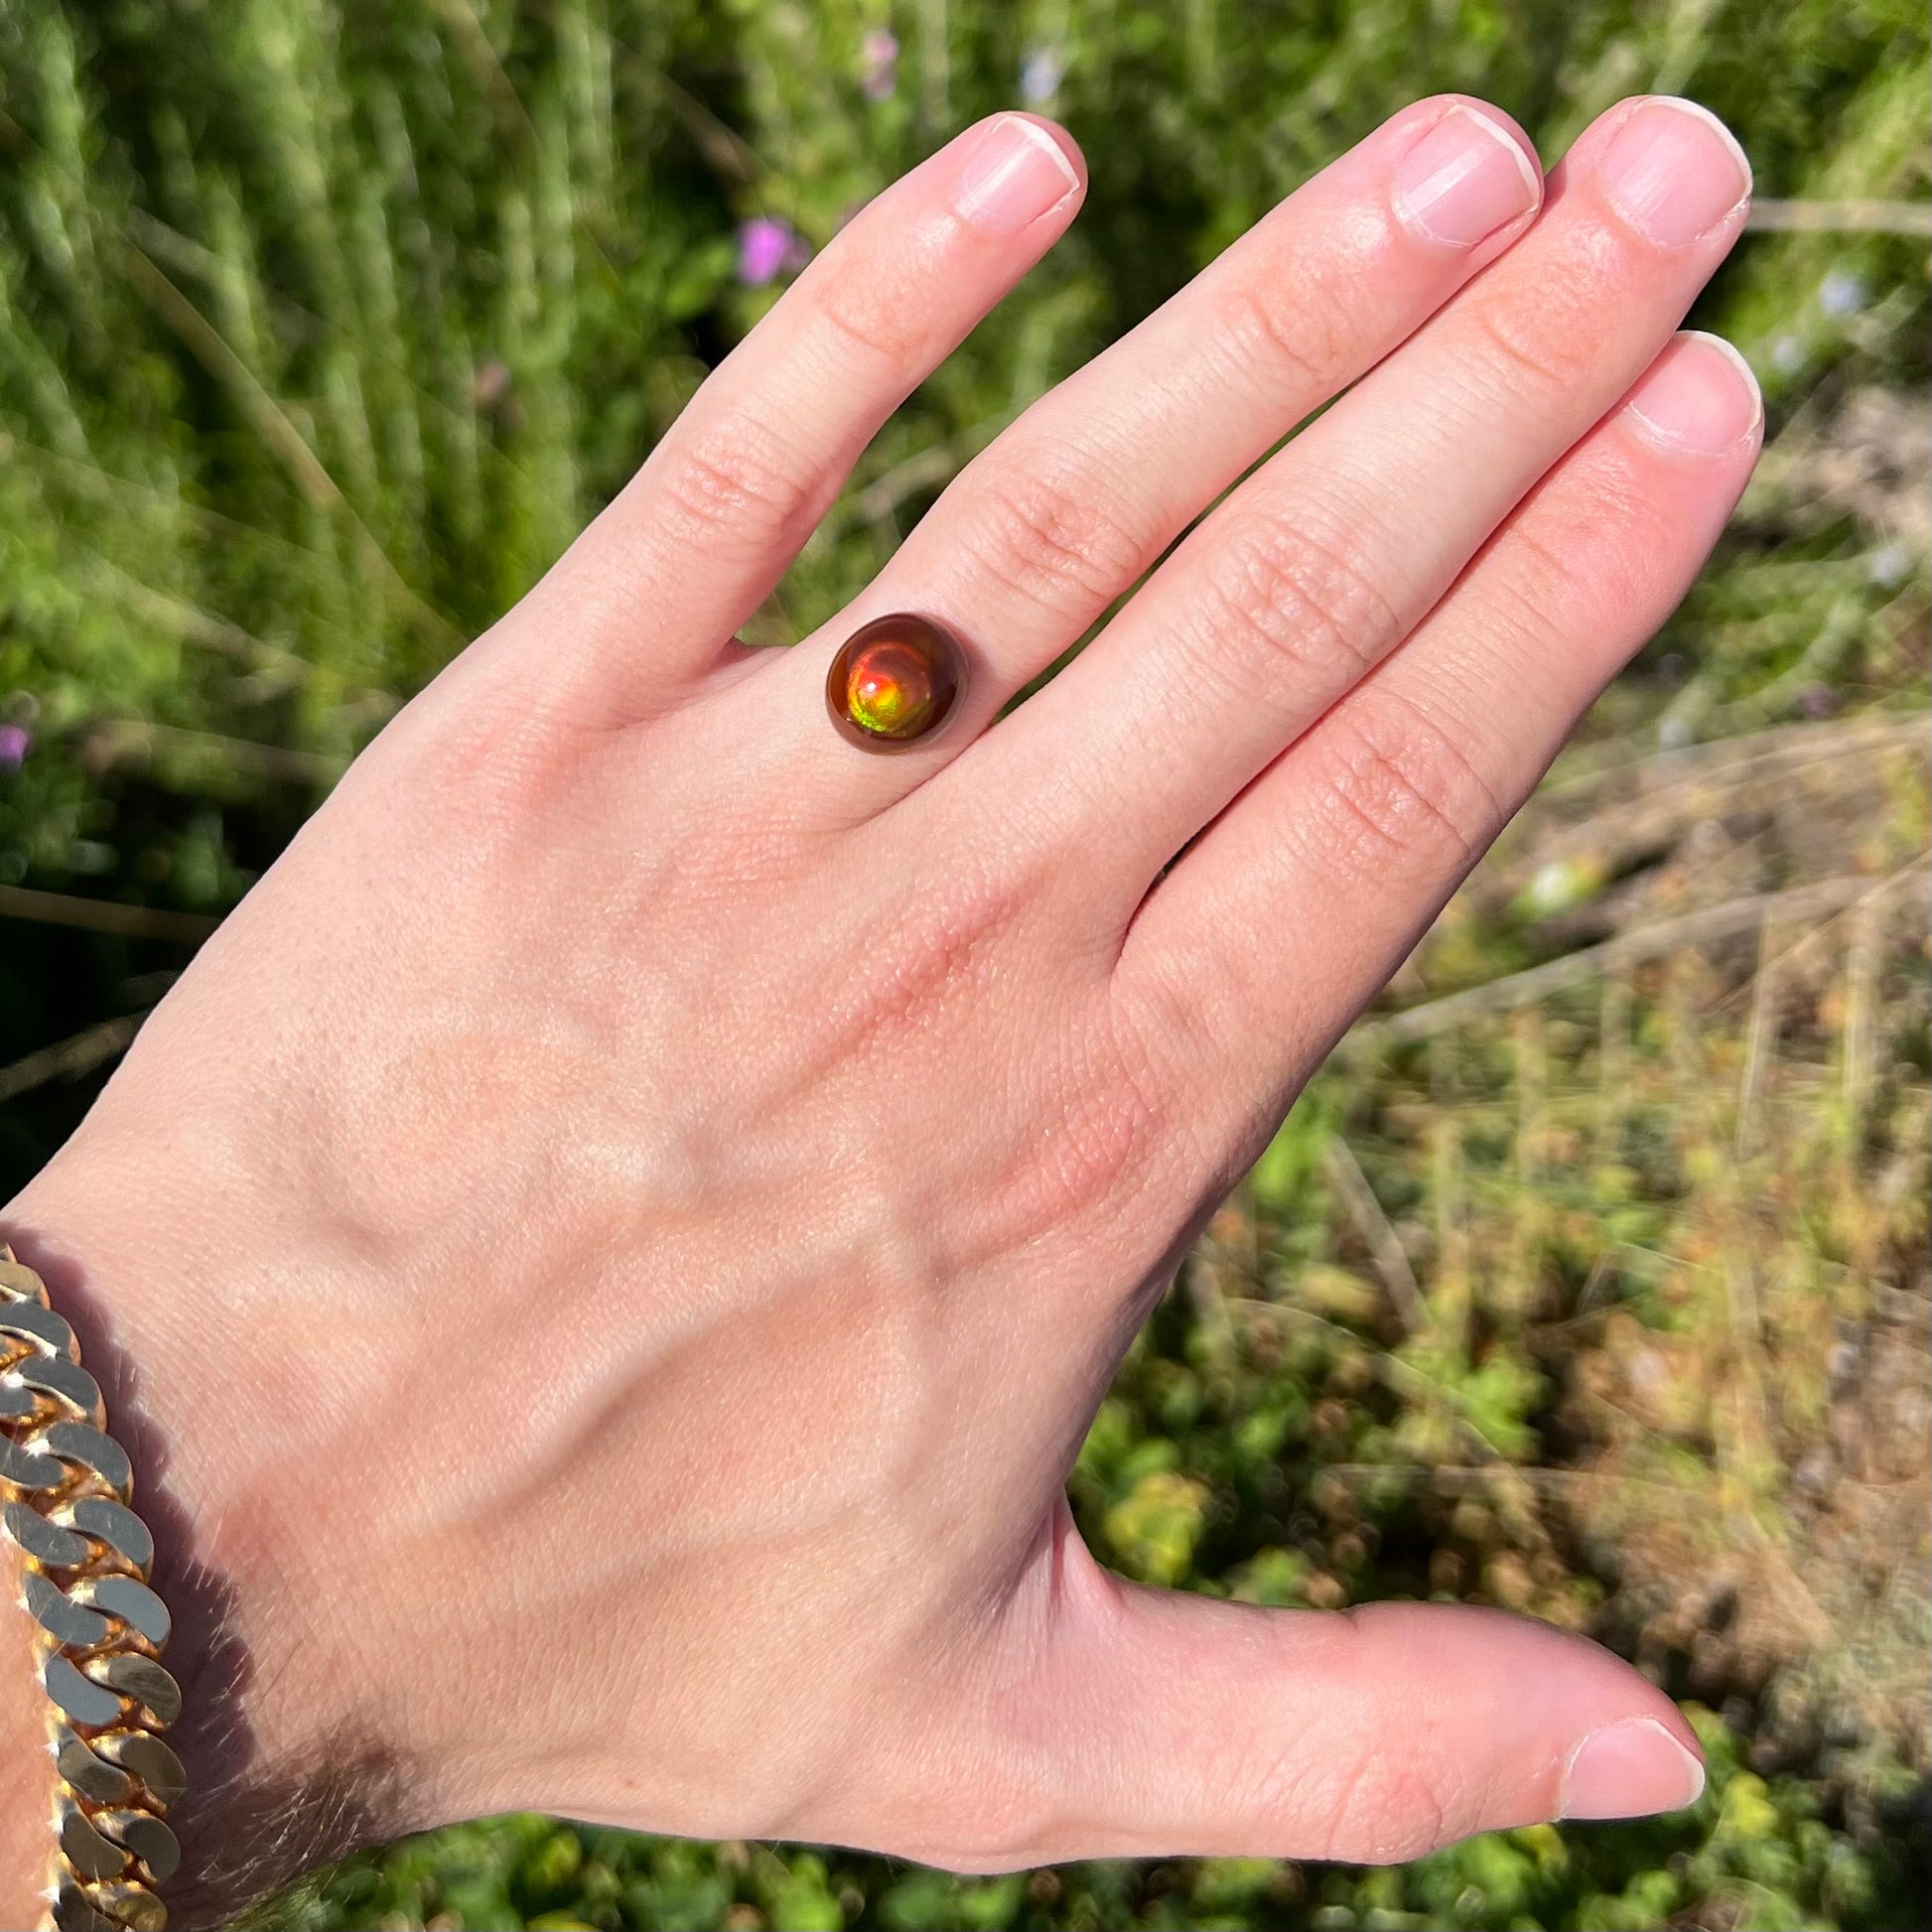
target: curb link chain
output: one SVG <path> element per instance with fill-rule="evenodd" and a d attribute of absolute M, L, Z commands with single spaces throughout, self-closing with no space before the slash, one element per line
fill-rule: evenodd
<path fill-rule="evenodd" d="M 163 1816 L 181 1795 L 186 1780 L 177 1755 L 156 1733 L 174 1724 L 182 1698 L 175 1680 L 157 1660 L 171 1630 L 168 1610 L 147 1583 L 153 1559 L 152 1536 L 130 1507 L 133 1474 L 125 1450 L 106 1433 L 103 1401 L 68 1322 L 50 1308 L 44 1283 L 0 1242 L 0 1525 L 21 1554 L 20 1590 L 35 1630 L 58 1781 L 53 1822 L 57 1838 L 46 1924 L 62 1932 L 162 1932 L 168 1915 L 155 1889 L 177 1869 L 180 1849 Z"/>

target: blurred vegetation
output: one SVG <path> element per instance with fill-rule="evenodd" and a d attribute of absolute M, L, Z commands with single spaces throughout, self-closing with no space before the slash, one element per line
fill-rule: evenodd
<path fill-rule="evenodd" d="M 1141 1578 L 1265 1602 L 1327 1606 L 1393 1593 L 1504 1603 L 1603 1637 L 1693 1705 L 1714 1772 L 1698 1808 L 1662 1822 L 1498 1834 L 1386 1872 L 1252 1861 L 1092 1865 L 971 1882 L 839 1853 L 648 1841 L 527 1817 L 463 1827 L 350 1862 L 272 1904 L 265 1922 L 324 1927 L 1887 1927 L 1919 1922 L 1927 1874 L 1927 21 L 1910 0 L 7 0 L 0 39 L 0 1184 L 19 1182 L 69 1132 L 144 1011 L 398 702 L 534 581 L 803 260 L 855 206 L 976 114 L 1021 101 L 1062 117 L 1086 147 L 1094 189 L 1073 233 L 889 426 L 752 634 L 782 644 L 852 595 L 963 462 L 1035 395 L 1141 317 L 1296 184 L 1409 97 L 1458 87 L 1509 107 L 1552 161 L 1587 118 L 1631 90 L 1690 91 L 1740 132 L 1764 197 L 1866 226 L 1748 234 L 1694 319 L 1738 341 L 1766 387 L 1768 458 L 1713 569 L 1305 1098 L 1185 1268 L 1103 1407 L 1072 1484 L 1081 1525 L 1104 1559 Z"/>

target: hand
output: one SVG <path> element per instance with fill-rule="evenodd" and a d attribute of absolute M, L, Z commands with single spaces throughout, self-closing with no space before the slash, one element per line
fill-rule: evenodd
<path fill-rule="evenodd" d="M 706 386 L 627 488 L 541 585 L 386 730 L 164 1003 L 82 1129 L 11 1209 L 7 1230 L 77 1323 L 133 1435 L 190 1659 L 186 1843 L 205 1911 L 360 1838 L 520 1806 L 660 1832 L 835 1841 L 978 1871 L 1101 1855 L 1240 1853 L 1392 1861 L 1486 1827 L 1670 1808 L 1699 1788 L 1694 1738 L 1667 1699 L 1607 1653 L 1527 1620 L 1425 1604 L 1285 1613 L 1132 1587 L 1098 1568 L 1067 1519 L 1061 1484 L 1120 1356 L 1205 1216 L 1540 773 L 1583 709 L 1681 597 L 1742 487 L 1760 437 L 1756 391 L 1732 353 L 1672 331 L 1742 225 L 1743 158 L 1701 109 L 1626 101 L 1586 133 L 1544 194 L 1527 142 L 1495 109 L 1445 97 L 1409 108 L 1283 205 L 1142 327 L 1032 408 L 961 476 L 857 603 L 789 652 L 734 643 L 884 419 L 1071 220 L 1084 184 L 1068 137 L 1017 114 L 975 126 L 853 220 Z M 898 757 L 871 757 L 832 730 L 821 694 L 831 653 L 861 621 L 930 612 L 970 640 L 976 670 L 957 717 Z M 995 717 L 1299 421 L 1344 395 L 1206 515 L 1071 666 L 1008 718 Z"/>

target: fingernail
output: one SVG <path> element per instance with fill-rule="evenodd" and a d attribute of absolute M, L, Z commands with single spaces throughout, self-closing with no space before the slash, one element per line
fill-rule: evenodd
<path fill-rule="evenodd" d="M 1559 1817 L 1584 1820 L 1634 1817 L 1675 1810 L 1693 1804 L 1704 1790 L 1705 1772 L 1699 1760 L 1655 1719 L 1638 1719 L 1615 1723 L 1588 1733 L 1573 1751 L 1565 1772 Z"/>
<path fill-rule="evenodd" d="M 1058 205 L 1079 186 L 1079 177 L 1064 151 L 1043 127 L 1020 114 L 1008 114 L 990 122 L 966 156 L 955 193 L 955 206 L 960 216 L 992 234 L 1013 235 Z"/>
<path fill-rule="evenodd" d="M 1708 233 L 1749 198 L 1752 174 L 1742 149 L 1718 117 L 1696 103 L 1671 96 L 1647 100 L 1621 126 L 1599 164 L 1600 178 L 1613 204 L 1636 229 L 1658 247 L 1681 247 Z"/>
<path fill-rule="evenodd" d="M 1729 452 L 1756 430 L 1762 418 L 1761 398 L 1754 375 L 1739 351 L 1721 338 L 1701 332 L 1681 332 L 1653 363 L 1626 399 L 1631 415 L 1652 440 L 1690 454 L 1716 456 Z"/>
<path fill-rule="evenodd" d="M 1537 206 L 1541 196 L 1541 177 L 1517 141 L 1493 119 L 1457 104 L 1407 154 L 1394 175 L 1392 200 L 1397 214 L 1407 227 L 1429 240 L 1468 248 Z"/>

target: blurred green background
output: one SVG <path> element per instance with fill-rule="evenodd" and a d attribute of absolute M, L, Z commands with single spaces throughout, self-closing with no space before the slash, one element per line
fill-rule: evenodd
<path fill-rule="evenodd" d="M 1707 577 L 1309 1092 L 1187 1264 L 1102 1410 L 1072 1486 L 1080 1522 L 1102 1558 L 1137 1577 L 1268 1603 L 1327 1606 L 1398 1593 L 1500 1603 L 1593 1632 L 1692 1703 L 1714 1773 L 1696 1810 L 1656 1824 L 1516 1831 L 1383 1872 L 1245 1860 L 1091 1865 L 972 1882 L 831 1851 L 661 1843 L 524 1817 L 455 1829 L 355 1860 L 263 1908 L 263 1923 L 324 1927 L 1890 1927 L 1918 1923 L 1928 1885 L 1926 668 L 1928 606 L 1928 24 L 1916 0 L 5 0 L 0 20 L 0 1198 L 57 1147 L 167 983 L 402 698 L 531 584 L 844 214 L 977 114 L 1020 103 L 1062 117 L 1086 148 L 1094 188 L 1071 235 L 891 423 L 751 635 L 783 644 L 852 595 L 967 458 L 1042 389 L 1130 326 L 1300 181 L 1409 98 L 1453 87 L 1501 102 L 1553 161 L 1587 118 L 1632 90 L 1688 91 L 1728 118 L 1756 165 L 1760 212 L 1695 319 L 1737 340 L 1767 391 L 1770 442 L 1760 475 Z"/>

